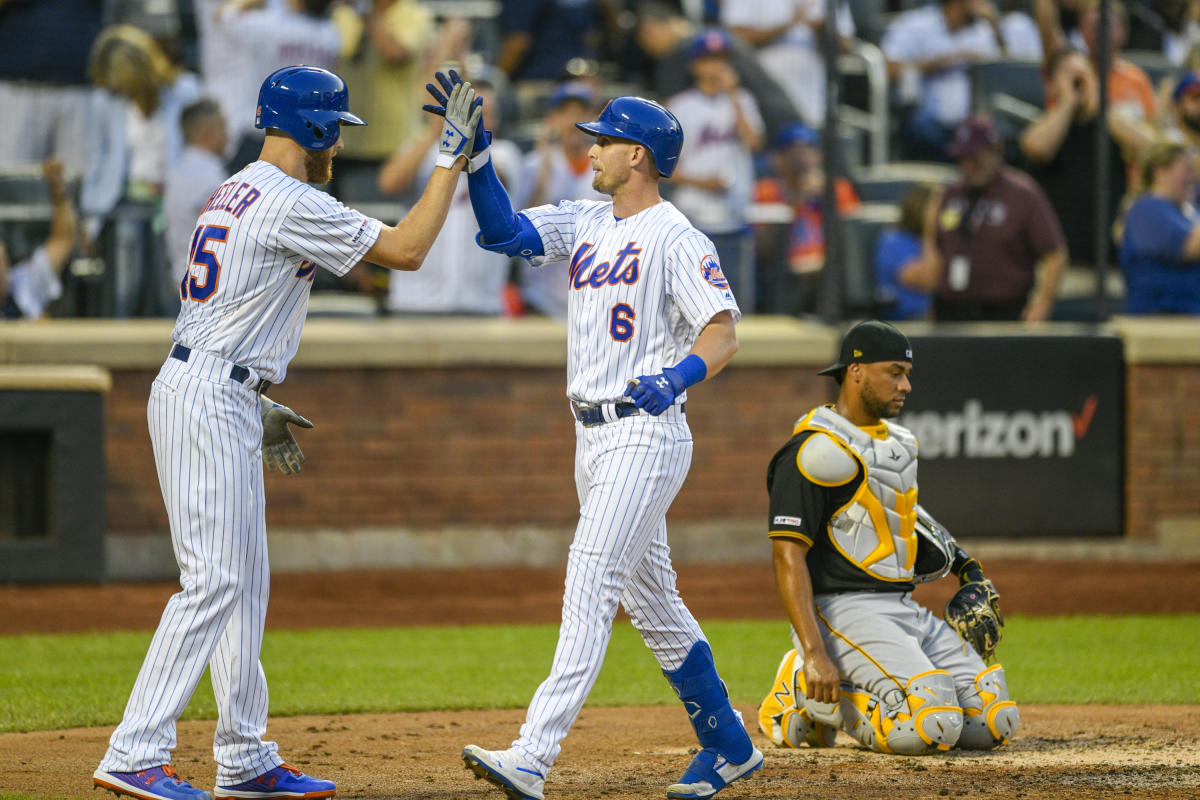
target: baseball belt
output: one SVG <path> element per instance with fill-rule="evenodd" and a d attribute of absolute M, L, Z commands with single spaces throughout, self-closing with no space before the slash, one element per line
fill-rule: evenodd
<path fill-rule="evenodd" d="M 228 376 L 230 380 L 236 383 L 243 384 L 250 378 L 250 370 L 244 366 L 232 365 Z M 170 357 L 188 363 L 192 353 L 192 349 L 177 343 L 171 348 Z M 265 393 L 272 384 L 264 379 L 249 388 L 259 394 Z"/>
<path fill-rule="evenodd" d="M 588 405 L 576 403 L 571 404 L 575 417 L 585 428 L 603 424 L 643 413 L 634 403 L 623 402 L 594 405 Z M 678 405 L 680 412 L 684 412 L 686 403 Z"/>

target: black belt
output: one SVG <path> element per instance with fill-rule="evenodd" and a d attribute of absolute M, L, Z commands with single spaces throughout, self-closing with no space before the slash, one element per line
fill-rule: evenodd
<path fill-rule="evenodd" d="M 237 365 L 232 365 L 228 376 L 230 380 L 243 385 L 250 377 L 250 372 L 248 368 Z M 170 352 L 170 357 L 188 363 L 192 350 L 186 346 L 175 343 Z M 248 388 L 260 394 L 264 393 L 270 388 L 271 383 L 264 379 L 257 384 Z"/>
<path fill-rule="evenodd" d="M 572 403 L 576 418 L 583 425 L 588 427 L 603 424 L 612 420 L 605 419 L 603 412 L 604 406 L 600 405 L 592 406 L 583 406 Z M 641 410 L 634 403 L 620 402 L 612 405 L 616 420 L 640 414 Z M 679 408 L 681 412 L 685 409 L 685 404 L 680 404 Z"/>

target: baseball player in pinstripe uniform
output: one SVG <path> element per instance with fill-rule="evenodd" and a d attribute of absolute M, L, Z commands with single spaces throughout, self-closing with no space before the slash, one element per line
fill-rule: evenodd
<path fill-rule="evenodd" d="M 953 571 L 968 590 L 980 593 L 1000 622 L 998 596 L 976 560 L 969 557 L 917 501 L 917 443 L 910 430 L 885 420 L 898 414 L 911 388 L 912 349 L 906 336 L 887 322 L 867 321 L 851 329 L 842 340 L 838 362 L 820 372 L 834 377 L 840 388 L 836 403 L 817 407 L 797 421 L 791 439 L 777 452 L 769 467 L 770 529 L 777 583 L 793 629 L 794 649 L 784 655 L 777 677 L 759 711 L 759 727 L 780 746 L 831 746 L 840 727 L 876 752 L 916 755 L 952 748 L 991 749 L 1009 740 L 1019 726 L 1019 710 L 1009 697 L 1002 665 L 985 666 L 1000 633 L 996 627 L 989 642 L 967 644 L 952 627 L 910 598 L 914 583 L 938 579 Z"/>
<path fill-rule="evenodd" d="M 273 742 L 264 741 L 268 706 L 267 684 L 259 660 L 269 588 L 262 457 L 279 458 L 285 473 L 300 467 L 286 421 L 307 422 L 272 404 L 262 393 L 272 383 L 282 382 L 301 335 L 314 270 L 319 267 L 341 275 L 363 259 L 398 271 L 418 268 L 445 218 L 470 141 L 481 112 L 469 83 L 458 85 L 448 103 L 438 164 L 421 199 L 395 228 L 347 208 L 314 186 L 329 181 L 332 157 L 341 149 L 340 124 L 366 124 L 348 111 L 348 93 L 343 79 L 321 68 L 287 67 L 268 76 L 260 91 L 257 125 L 268 130 L 260 158 L 219 186 L 203 209 L 192 237 L 188 268 L 180 287 L 182 306 L 169 355 L 152 385 L 148 407 L 149 428 L 183 590 L 169 600 L 132 691 L 123 717 L 94 776 L 94 785 L 144 800 L 207 800 L 231 798 L 321 798 L 335 795 L 334 783 L 310 777 L 284 763 Z M 192 787 L 173 772 L 169 757 L 176 743 L 176 723 L 208 665 L 219 714 L 213 748 L 218 767 L 214 793 Z"/>
<path fill-rule="evenodd" d="M 515 212 L 487 157 L 488 132 L 478 132 L 468 181 L 483 248 L 525 257 L 535 264 L 569 258 L 568 397 L 577 426 L 576 481 L 581 513 L 568 559 L 561 629 L 550 675 L 535 692 L 519 735 L 508 750 L 490 751 L 471 744 L 462 751 L 465 765 L 513 798 L 541 800 L 547 775 L 600 670 L 618 603 L 624 607 L 682 701 L 703 749 L 666 793 L 670 798 L 705 798 L 760 768 L 763 760 L 730 702 L 701 629 L 676 592 L 664 516 L 687 475 L 693 445 L 684 410 L 687 388 L 724 368 L 737 349 L 735 326 L 739 311 L 709 240 L 659 195 L 658 179 L 672 175 L 684 135 L 675 117 L 659 104 L 633 96 L 612 99 L 596 120 L 577 126 L 597 139 L 589 152 L 596 188 L 613 200 L 578 200 Z"/>

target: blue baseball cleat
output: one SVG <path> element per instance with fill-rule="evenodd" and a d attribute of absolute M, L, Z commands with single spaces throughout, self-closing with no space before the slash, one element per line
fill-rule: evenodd
<path fill-rule="evenodd" d="M 753 748 L 749 759 L 739 764 L 732 763 L 713 748 L 706 747 L 697 754 L 677 783 L 668 787 L 666 796 L 674 800 L 692 800 L 711 797 L 734 781 L 747 776 L 760 769 L 763 764 L 763 755 L 757 748 Z"/>
<path fill-rule="evenodd" d="M 289 798 L 309 800 L 332 797 L 336 794 L 336 787 L 333 782 L 314 778 L 287 764 L 282 764 L 248 781 L 232 786 L 217 786 L 212 796 L 217 800 L 233 800 L 237 799 L 264 800 L 270 798 Z"/>
<path fill-rule="evenodd" d="M 140 771 L 127 773 L 113 772 L 97 769 L 93 775 L 94 786 L 108 790 L 119 796 L 123 795 L 144 800 L 214 800 L 210 793 L 195 787 L 178 777 L 171 766 L 168 764 Z"/>

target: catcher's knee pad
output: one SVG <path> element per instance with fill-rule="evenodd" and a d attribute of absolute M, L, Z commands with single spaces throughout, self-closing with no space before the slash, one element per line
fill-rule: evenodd
<path fill-rule="evenodd" d="M 796 748 L 805 742 L 814 747 L 832 746 L 835 742 L 838 726 L 814 721 L 807 704 L 813 703 L 805 697 L 806 691 L 803 675 L 803 662 L 796 650 L 791 650 L 782 658 L 773 687 L 759 707 L 758 720 L 760 730 L 778 746 Z M 826 704 L 815 704 L 819 714 L 826 708 Z"/>
<path fill-rule="evenodd" d="M 991 749 L 1007 743 L 1016 732 L 1020 724 L 1019 712 L 1016 703 L 1009 698 L 1005 676 L 1001 665 L 996 664 L 980 673 L 974 680 L 980 706 L 975 706 L 973 699 L 965 701 L 963 730 L 957 745 L 965 749 Z"/>
<path fill-rule="evenodd" d="M 847 731 L 863 744 L 879 752 L 906 755 L 917 755 L 950 748 L 957 742 L 963 727 L 963 712 L 959 705 L 952 677 L 945 670 L 931 670 L 910 679 L 902 693 L 898 688 L 882 699 L 863 689 L 852 689 L 843 692 L 842 708 Z"/>

